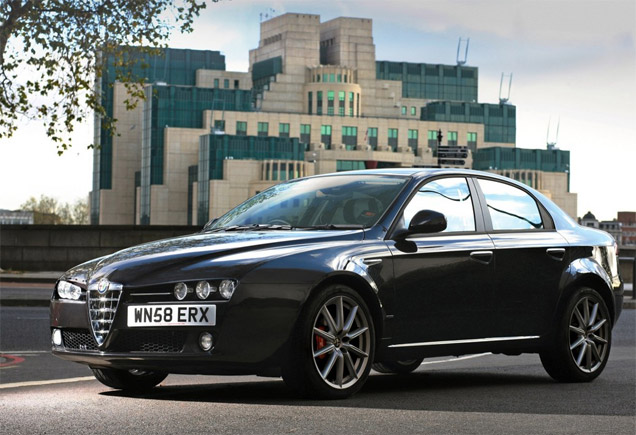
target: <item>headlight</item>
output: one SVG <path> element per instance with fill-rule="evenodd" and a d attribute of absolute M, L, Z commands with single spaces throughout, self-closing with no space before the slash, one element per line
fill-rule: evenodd
<path fill-rule="evenodd" d="M 188 292 L 188 288 L 186 284 L 182 282 L 177 284 L 176 284 L 174 288 L 174 295 L 177 300 L 183 300 L 186 296 Z"/>
<path fill-rule="evenodd" d="M 75 300 L 79 300 L 82 291 L 80 287 L 69 282 L 65 281 L 60 281 L 57 286 L 57 292 L 60 298 L 65 299 Z"/>
<path fill-rule="evenodd" d="M 201 281 L 197 283 L 196 288 L 195 290 L 198 298 L 203 300 L 207 298 L 210 294 L 216 292 L 216 287 L 210 286 L 210 284 L 206 281 Z"/>
<path fill-rule="evenodd" d="M 237 285 L 236 281 L 230 280 L 223 280 L 220 285 L 219 287 L 219 291 L 222 297 L 228 300 L 231 298 L 235 290 Z"/>

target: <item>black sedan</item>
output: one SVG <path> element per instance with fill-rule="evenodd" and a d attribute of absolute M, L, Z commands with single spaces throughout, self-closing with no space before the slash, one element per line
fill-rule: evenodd
<path fill-rule="evenodd" d="M 52 352 L 58 357 L 89 365 L 99 381 L 112 388 L 140 391 L 156 386 L 169 374 L 253 374 L 282 377 L 288 385 L 306 397 L 344 398 L 361 389 L 371 369 L 387 373 L 407 373 L 416 369 L 426 357 L 490 352 L 514 355 L 527 352 L 539 353 L 547 373 L 560 382 L 591 381 L 602 372 L 609 358 L 612 328 L 620 314 L 624 289 L 617 269 L 617 247 L 611 235 L 578 225 L 544 195 L 510 179 L 476 171 L 427 169 L 388 169 L 323 175 L 281 183 L 255 196 L 205 226 L 200 233 L 136 246 L 83 264 L 66 272 L 58 281 L 51 303 Z"/>

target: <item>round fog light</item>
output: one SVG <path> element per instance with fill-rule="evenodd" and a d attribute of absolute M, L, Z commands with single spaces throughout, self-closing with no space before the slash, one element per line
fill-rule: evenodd
<path fill-rule="evenodd" d="M 219 291 L 222 297 L 229 300 L 232 296 L 236 288 L 236 282 L 231 280 L 223 280 L 220 285 L 219 287 Z"/>
<path fill-rule="evenodd" d="M 206 281 L 201 281 L 197 283 L 196 288 L 196 293 L 199 299 L 206 299 L 209 295 L 211 290 L 210 288 L 210 284 Z"/>
<path fill-rule="evenodd" d="M 52 333 L 52 340 L 53 344 L 57 346 L 61 346 L 62 344 L 62 334 L 60 329 L 54 329 Z"/>
<path fill-rule="evenodd" d="M 199 341 L 200 348 L 204 351 L 208 351 L 212 349 L 213 343 L 213 339 L 211 334 L 207 332 L 205 332 L 200 334 Z"/>
<path fill-rule="evenodd" d="M 188 288 L 186 284 L 182 282 L 177 284 L 176 284 L 174 288 L 174 295 L 177 300 L 183 300 L 186 296 L 188 292 Z"/>

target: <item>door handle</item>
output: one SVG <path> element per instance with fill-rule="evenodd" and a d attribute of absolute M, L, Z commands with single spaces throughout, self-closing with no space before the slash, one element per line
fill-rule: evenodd
<path fill-rule="evenodd" d="M 493 252 L 491 251 L 474 251 L 470 253 L 471 260 L 472 259 L 485 264 L 489 264 L 492 260 L 493 256 Z"/>
<path fill-rule="evenodd" d="M 560 261 L 564 260 L 565 254 L 565 249 L 563 248 L 548 248 L 546 251 L 547 255 L 555 260 Z"/>

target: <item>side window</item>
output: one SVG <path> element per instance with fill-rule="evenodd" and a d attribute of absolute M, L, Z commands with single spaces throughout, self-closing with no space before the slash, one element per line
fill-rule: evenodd
<path fill-rule="evenodd" d="M 422 186 L 406 207 L 403 214 L 404 222 L 406 229 L 414 215 L 418 212 L 426 209 L 436 211 L 445 215 L 448 224 L 445 232 L 475 231 L 475 220 L 470 191 L 467 182 L 465 178 L 443 178 L 428 183 Z"/>
<path fill-rule="evenodd" d="M 499 182 L 489 180 L 479 179 L 478 181 L 484 194 L 494 230 L 530 230 L 543 229 L 544 227 L 539 209 L 534 199 L 524 191 L 516 187 Z"/>

